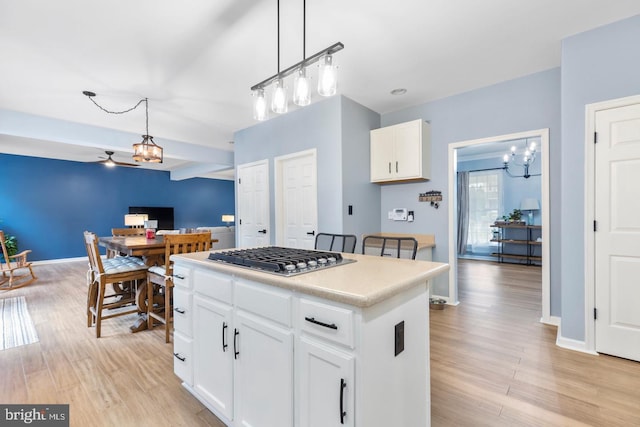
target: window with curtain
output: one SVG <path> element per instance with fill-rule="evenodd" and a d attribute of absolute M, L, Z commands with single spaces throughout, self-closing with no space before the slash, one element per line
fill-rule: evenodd
<path fill-rule="evenodd" d="M 475 254 L 489 255 L 497 244 L 489 241 L 492 239 L 492 228 L 489 226 L 494 223 L 499 214 L 502 210 L 502 175 L 501 171 L 469 172 L 469 225 L 467 242 L 468 252 Z"/>

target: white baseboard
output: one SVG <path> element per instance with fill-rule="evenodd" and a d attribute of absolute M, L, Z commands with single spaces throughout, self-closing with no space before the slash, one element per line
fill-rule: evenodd
<path fill-rule="evenodd" d="M 541 323 L 554 326 L 560 326 L 560 324 L 561 318 L 557 316 L 551 316 L 547 319 L 542 318 L 540 319 L 540 323 Z"/>
<path fill-rule="evenodd" d="M 556 343 L 557 346 L 567 349 L 581 352 L 593 355 L 600 355 L 596 352 L 588 349 L 585 341 L 582 341 L 563 337 L 561 331 L 561 324 L 559 324 L 558 329 Z"/>
<path fill-rule="evenodd" d="M 47 260 L 33 261 L 31 262 L 33 266 L 37 265 L 54 264 L 61 263 L 79 261 L 86 261 L 88 264 L 88 259 L 85 255 L 84 257 L 62 258 L 64 259 L 53 259 Z"/>

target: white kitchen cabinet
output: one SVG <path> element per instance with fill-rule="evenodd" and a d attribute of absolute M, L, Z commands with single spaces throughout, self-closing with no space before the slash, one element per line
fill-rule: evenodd
<path fill-rule="evenodd" d="M 232 318 L 232 306 L 195 294 L 194 299 L 194 339 L 193 362 L 194 376 L 193 389 L 222 414 L 229 419 L 233 419 L 233 391 L 234 355 L 232 339 L 233 339 Z"/>
<path fill-rule="evenodd" d="M 235 319 L 234 337 L 236 354 L 235 367 L 235 426 L 269 426 L 288 427 L 293 426 L 293 335 L 291 331 L 278 327 L 271 323 L 242 311 L 237 311 Z"/>
<path fill-rule="evenodd" d="M 291 293 L 268 289 L 263 285 L 244 280 L 234 280 L 232 276 L 199 269 L 193 271 L 193 299 L 192 322 L 193 333 L 192 356 L 193 380 L 187 386 L 204 404 L 229 426 L 293 426 L 293 333 L 290 328 L 291 318 Z M 178 366 L 179 361 L 174 363 L 174 372 Z M 180 341 L 175 341 L 177 347 Z"/>
<path fill-rule="evenodd" d="M 430 165 L 431 161 L 430 154 L 430 125 L 422 120 L 416 120 L 408 122 L 373 130 L 370 134 L 370 181 L 379 183 L 399 181 L 413 181 L 430 179 Z"/>
<path fill-rule="evenodd" d="M 369 283 L 376 280 L 368 274 L 384 265 L 395 266 L 399 279 L 423 272 L 429 265 L 354 254 L 357 263 L 351 265 L 355 271 L 344 277 L 342 273 L 347 267 L 326 270 L 322 276 L 313 273 L 287 278 L 209 263 L 206 253 L 176 256 L 176 266 L 191 266 L 193 283 L 192 336 L 185 342 L 176 322 L 175 351 L 191 346 L 194 357 L 174 360 L 174 370 L 184 381 L 183 385 L 228 427 L 303 427 L 348 426 L 352 427 L 425 426 L 430 424 L 428 313 L 428 277 L 422 276 L 420 283 L 369 306 L 363 307 L 313 295 L 304 291 L 316 289 L 319 277 L 326 277 L 326 283 L 335 286 L 336 279 L 351 283 L 353 277 L 364 277 Z M 193 373 L 191 383 L 180 372 L 188 369 L 192 359 Z M 347 292 L 341 292 L 335 299 L 342 299 Z"/>
<path fill-rule="evenodd" d="M 185 384 L 191 385 L 193 381 L 193 363 L 192 356 L 193 352 L 192 317 L 192 308 L 193 288 L 191 279 L 192 269 L 182 266 L 174 266 L 174 289 L 173 293 L 174 299 L 174 352 L 174 373 L 185 382 Z"/>
<path fill-rule="evenodd" d="M 335 347 L 303 335 L 299 343 L 299 357 L 300 365 L 298 369 L 299 395 L 298 393 L 299 421 L 300 427 L 311 427 L 354 426 L 355 412 L 354 402 L 355 388 L 354 374 L 355 366 L 355 360 L 353 354 L 342 351 Z"/>

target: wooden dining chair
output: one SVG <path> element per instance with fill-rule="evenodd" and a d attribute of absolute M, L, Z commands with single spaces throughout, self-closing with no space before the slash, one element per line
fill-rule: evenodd
<path fill-rule="evenodd" d="M 139 236 L 145 236 L 145 228 L 112 228 L 111 231 L 113 237 Z M 116 256 L 123 255 L 113 250 L 107 249 L 107 258 L 112 258 Z"/>
<path fill-rule="evenodd" d="M 31 267 L 31 262 L 27 262 L 27 256 L 32 250 L 25 250 L 17 254 L 9 255 L 5 240 L 5 233 L 0 229 L 0 245 L 2 248 L 2 252 L 3 260 L 0 264 L 0 270 L 2 274 L 0 278 L 0 289 L 13 289 L 28 285 L 37 279 Z M 15 272 L 20 270 L 24 270 L 28 269 L 30 274 L 25 273 L 16 275 Z"/>
<path fill-rule="evenodd" d="M 412 237 L 386 237 L 369 235 L 364 237 L 362 243 L 362 254 L 385 256 L 394 256 L 397 258 L 409 258 L 415 260 L 418 243 L 416 239 Z"/>
<path fill-rule="evenodd" d="M 100 338 L 102 320 L 138 312 L 135 302 L 135 293 L 123 294 L 117 291 L 111 294 L 107 294 L 107 287 L 110 283 L 115 291 L 122 282 L 140 283 L 146 280 L 148 267 L 137 257 L 119 257 L 107 259 L 103 262 L 100 256 L 97 237 L 93 232 L 84 231 L 84 239 L 89 261 L 88 281 L 87 314 L 87 327 L 96 326 L 96 337 Z M 104 315 L 105 310 L 109 310 L 109 314 Z M 124 307 L 131 305 L 130 310 Z"/>
<path fill-rule="evenodd" d="M 211 245 L 211 232 L 203 233 L 181 234 L 170 234 L 164 235 L 165 248 L 164 265 L 150 267 L 147 276 L 147 314 L 148 330 L 153 329 L 155 320 L 165 325 L 165 339 L 168 344 L 170 341 L 170 336 L 172 320 L 173 274 L 173 264 L 170 259 L 171 255 L 175 254 L 206 251 L 210 249 Z M 155 301 L 154 295 L 158 294 L 163 295 L 163 306 L 154 306 L 153 302 Z"/>

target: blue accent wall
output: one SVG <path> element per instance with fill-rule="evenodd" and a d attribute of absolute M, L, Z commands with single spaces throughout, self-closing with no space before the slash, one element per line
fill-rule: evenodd
<path fill-rule="evenodd" d="M 128 206 L 151 206 L 174 207 L 174 228 L 226 225 L 221 222 L 221 214 L 234 214 L 234 181 L 195 178 L 181 181 L 171 181 L 169 172 L 123 167 L 108 168 L 101 164 L 74 162 L 4 154 L 0 155 L 0 229 L 17 237 L 20 250 L 32 249 L 29 259 L 34 261 L 86 256 L 82 234 L 84 230 L 92 231 L 101 236 L 110 235 L 113 227 L 124 227 L 124 215 L 128 213 Z"/>

